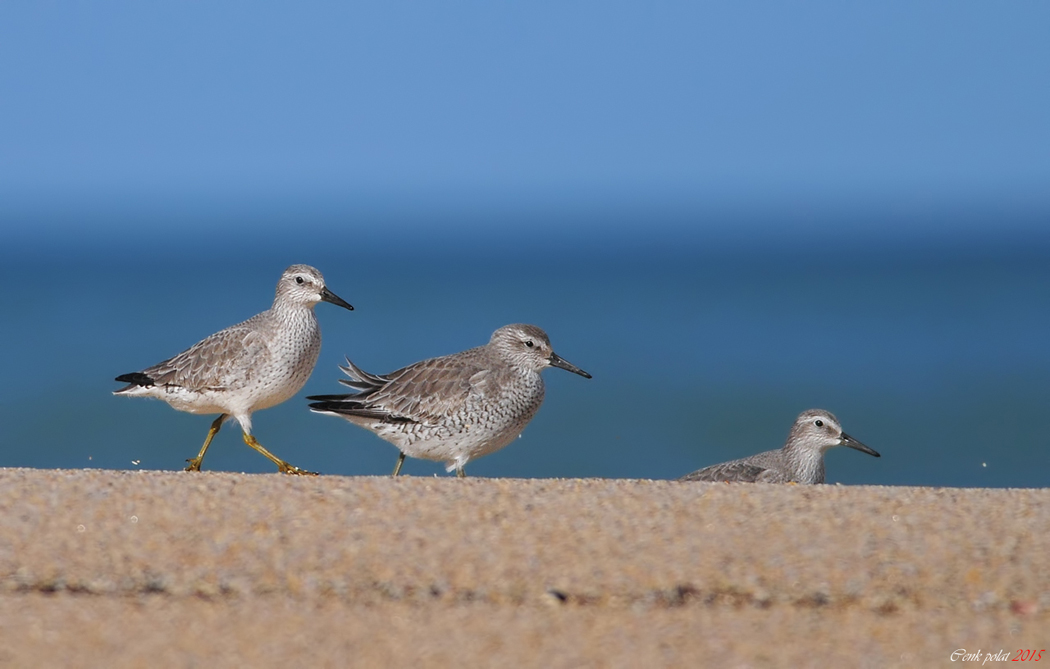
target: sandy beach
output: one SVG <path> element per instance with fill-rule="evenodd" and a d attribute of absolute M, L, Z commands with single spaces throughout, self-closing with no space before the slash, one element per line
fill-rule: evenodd
<path fill-rule="evenodd" d="M 434 666 L 830 666 L 951 666 L 953 651 L 1006 653 L 1050 647 L 1050 490 L 738 485 L 638 480 L 562 480 L 323 477 L 139 471 L 0 469 L 0 666 L 404 666 L 422 661 Z"/>

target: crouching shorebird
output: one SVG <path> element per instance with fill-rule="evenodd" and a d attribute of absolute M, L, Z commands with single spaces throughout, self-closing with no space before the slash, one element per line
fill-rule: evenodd
<path fill-rule="evenodd" d="M 781 449 L 765 452 L 745 458 L 707 467 L 682 477 L 680 481 L 749 482 L 816 484 L 825 483 L 824 453 L 832 447 L 846 446 L 879 458 L 879 453 L 844 433 L 836 417 L 828 411 L 815 409 L 802 412 L 795 421 L 786 443 Z"/>
<path fill-rule="evenodd" d="M 513 441 L 537 412 L 544 397 L 544 383 L 540 372 L 547 367 L 558 367 L 587 378 L 591 375 L 561 358 L 553 351 L 546 332 L 533 325 L 516 324 L 505 326 L 495 331 L 487 345 L 445 356 L 425 360 L 385 375 L 375 375 L 363 371 L 347 359 L 347 367 L 340 367 L 350 378 L 339 382 L 360 392 L 354 394 L 311 396 L 311 409 L 316 412 L 340 416 L 355 424 L 370 430 L 399 449 L 400 453 L 393 475 L 397 477 L 406 456 L 444 462 L 447 470 L 464 477 L 464 467 L 469 461 L 501 449 Z"/>
<path fill-rule="evenodd" d="M 177 410 L 198 414 L 221 414 L 212 424 L 198 456 L 188 461 L 187 471 L 199 471 L 206 451 L 225 420 L 235 417 L 242 429 L 244 442 L 276 464 L 280 472 L 290 474 L 312 474 L 278 458 L 262 446 L 251 433 L 251 413 L 285 402 L 300 390 L 312 372 L 320 352 L 321 334 L 313 308 L 321 300 L 352 310 L 351 305 L 328 290 L 319 271 L 307 265 L 293 265 L 284 271 L 278 283 L 272 308 L 247 320 L 211 335 L 182 353 L 141 371 L 118 376 L 115 380 L 130 384 L 113 393 L 117 395 L 150 397 L 163 400 Z"/>

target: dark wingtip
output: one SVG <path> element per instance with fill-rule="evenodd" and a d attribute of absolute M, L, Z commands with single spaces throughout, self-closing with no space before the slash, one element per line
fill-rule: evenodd
<path fill-rule="evenodd" d="M 311 411 L 363 418 L 375 419 L 387 423 L 417 423 L 418 421 L 408 417 L 388 413 L 382 410 L 371 409 L 352 402 L 345 401 L 346 395 L 337 396 L 318 396 L 308 397 L 308 399 L 335 398 L 331 400 L 325 400 L 309 403 Z"/>
<path fill-rule="evenodd" d="M 319 395 L 307 396 L 306 399 L 317 403 L 326 402 L 337 402 L 341 400 L 345 400 L 352 395 L 343 394 L 341 395 Z"/>
<path fill-rule="evenodd" d="M 115 378 L 116 381 L 136 385 L 147 387 L 155 385 L 154 379 L 141 372 L 135 372 L 121 375 Z"/>
<path fill-rule="evenodd" d="M 336 400 L 330 399 L 325 396 L 314 396 L 306 398 L 312 400 L 319 400 L 310 403 L 309 408 L 314 411 L 331 412 L 338 412 L 338 409 L 342 408 L 341 404 Z"/>

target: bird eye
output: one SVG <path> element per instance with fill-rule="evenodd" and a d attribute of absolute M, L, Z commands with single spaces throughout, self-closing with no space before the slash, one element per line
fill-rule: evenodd
<path fill-rule="evenodd" d="M 525 346 L 531 348 L 535 345 L 534 344 L 532 340 L 528 340 L 526 341 L 525 342 Z"/>
<path fill-rule="evenodd" d="M 818 427 L 823 427 L 824 423 L 822 420 L 819 419 L 815 421 L 815 425 Z"/>
<path fill-rule="evenodd" d="M 298 275 L 295 279 L 297 284 L 301 284 L 300 285 L 304 283 L 304 281 L 303 277 L 299 276 Z"/>

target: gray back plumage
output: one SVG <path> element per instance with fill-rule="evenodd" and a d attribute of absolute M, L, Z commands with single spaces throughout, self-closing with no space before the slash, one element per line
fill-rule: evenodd
<path fill-rule="evenodd" d="M 791 461 L 790 455 L 781 450 L 766 452 L 745 458 L 710 466 L 681 477 L 680 481 L 749 482 L 782 483 L 792 482 L 807 483 L 824 483 L 823 467 L 813 476 L 807 477 L 799 464 Z"/>
<path fill-rule="evenodd" d="M 462 410 L 470 399 L 491 396 L 516 373 L 514 369 L 506 364 L 497 351 L 488 345 L 445 356 L 423 360 L 385 375 L 371 374 L 362 370 L 347 358 L 347 366 L 339 368 L 350 378 L 340 380 L 341 383 L 360 392 L 350 395 L 311 396 L 311 400 L 330 403 L 326 408 L 348 417 L 357 416 L 364 418 L 431 424 L 438 423 Z M 540 399 L 542 399 L 542 378 L 537 377 L 540 388 Z"/>
<path fill-rule="evenodd" d="M 270 355 L 266 343 L 264 333 L 273 328 L 268 311 L 243 322 L 225 329 L 208 337 L 173 357 L 142 370 L 156 386 L 176 386 L 193 390 L 219 390 L 241 385 L 251 380 L 253 370 L 268 364 Z"/>

